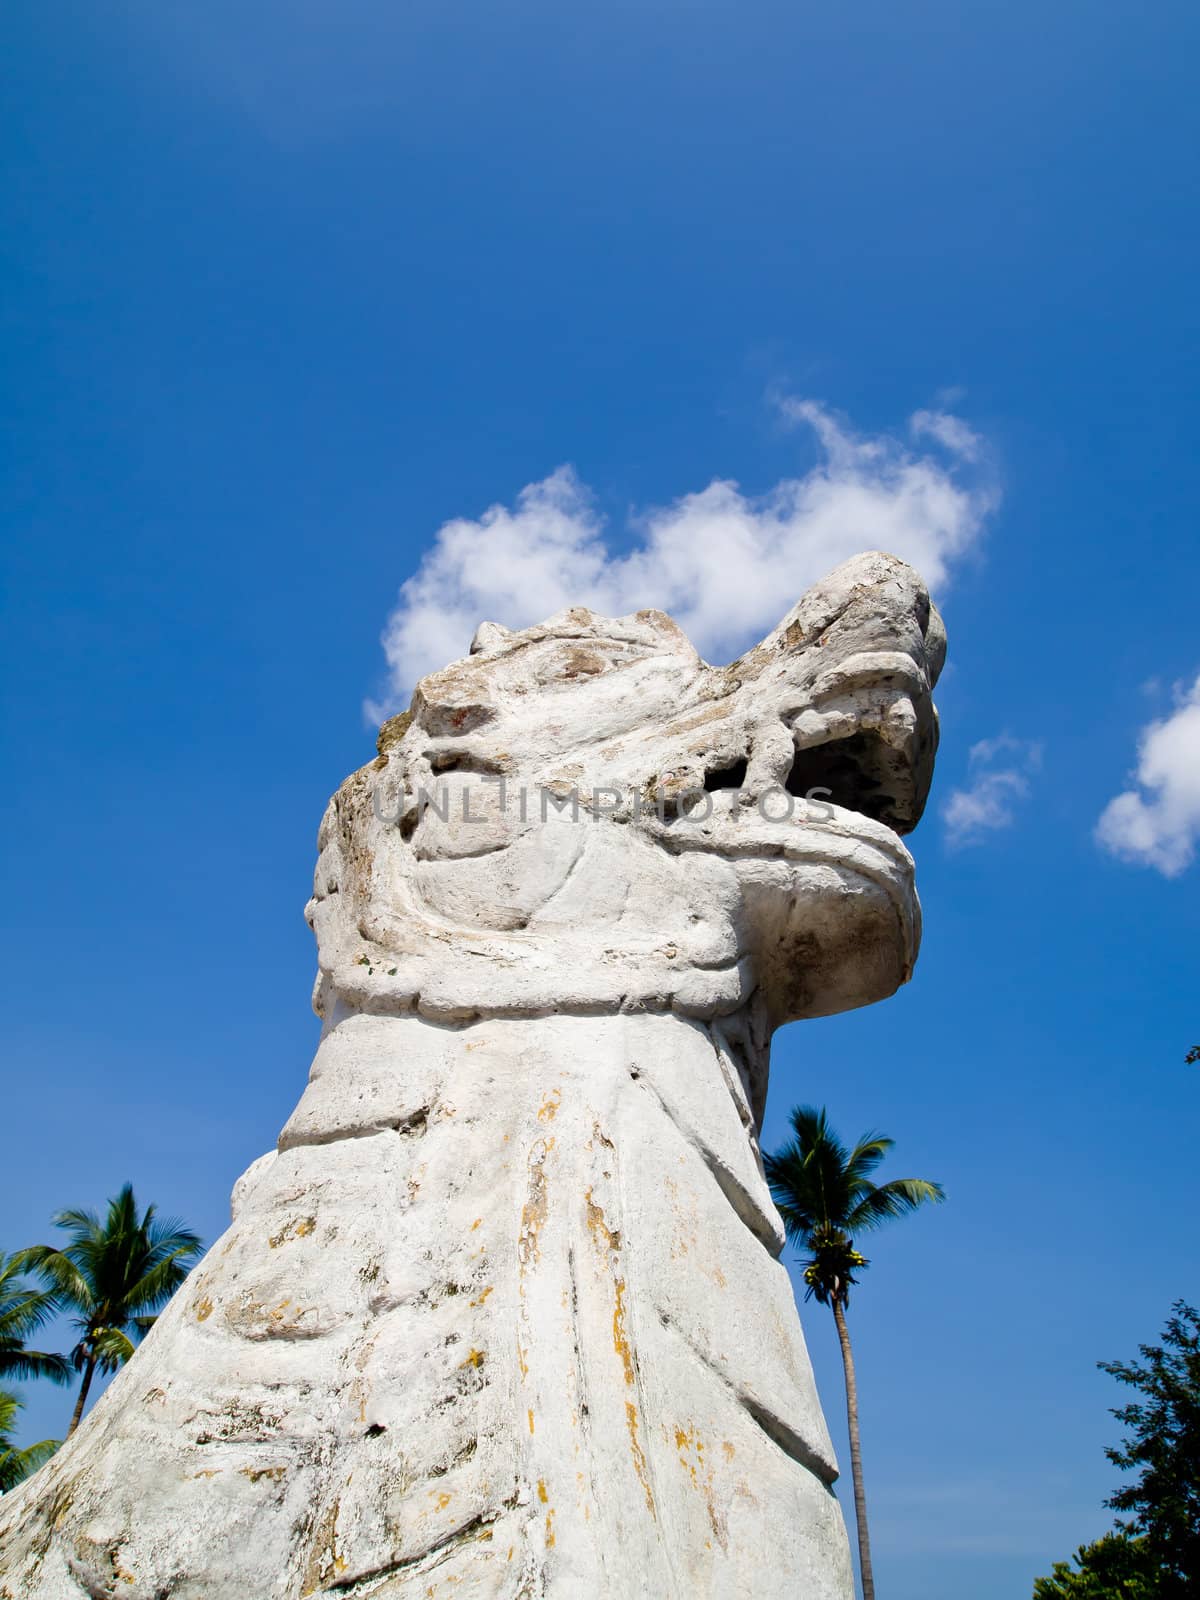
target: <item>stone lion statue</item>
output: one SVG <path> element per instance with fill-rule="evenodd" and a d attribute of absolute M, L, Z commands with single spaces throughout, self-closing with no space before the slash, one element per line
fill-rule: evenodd
<path fill-rule="evenodd" d="M 408 712 L 383 726 L 378 757 L 342 783 L 322 820 L 310 922 L 317 934 L 322 1035 L 307 1086 L 277 1145 L 238 1181 L 232 1221 L 68 1446 L 0 1507 L 0 1594 L 7 1600 L 296 1600 L 310 1596 L 420 1600 L 853 1599 L 851 1565 L 833 1483 L 837 1472 L 781 1253 L 783 1237 L 757 1151 L 772 1032 L 782 1024 L 878 1001 L 910 977 L 920 934 L 912 861 L 900 838 L 921 817 L 938 737 L 930 693 L 944 657 L 944 629 L 918 574 L 888 554 L 857 556 L 809 591 L 766 639 L 730 666 L 710 667 L 661 611 L 610 620 L 576 608 L 518 633 L 484 623 L 465 658 L 422 680 Z"/>

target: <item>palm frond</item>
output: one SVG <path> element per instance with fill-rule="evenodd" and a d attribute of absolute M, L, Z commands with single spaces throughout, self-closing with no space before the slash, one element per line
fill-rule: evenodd
<path fill-rule="evenodd" d="M 55 1454 L 61 1442 L 57 1440 L 45 1440 L 20 1450 L 11 1446 L 0 1436 L 0 1495 L 10 1491 L 42 1466 Z"/>
<path fill-rule="evenodd" d="M 764 1157 L 764 1171 L 789 1237 L 804 1244 L 815 1229 L 841 1226 L 852 1197 L 847 1172 L 849 1154 L 830 1128 L 824 1108 L 796 1107 L 790 1117 L 794 1137 L 777 1155 Z"/>
<path fill-rule="evenodd" d="M 875 1133 L 869 1133 L 862 1136 L 851 1151 L 846 1163 L 848 1177 L 852 1185 L 867 1179 L 893 1148 L 895 1142 L 891 1138 Z"/>
<path fill-rule="evenodd" d="M 53 1291 L 27 1289 L 11 1290 L 0 1301 L 0 1344 L 7 1340 L 24 1340 L 37 1331 L 54 1317 L 59 1309 L 58 1297 Z"/>
<path fill-rule="evenodd" d="M 826 1109 L 822 1107 L 801 1106 L 793 1109 L 789 1119 L 797 1144 L 805 1150 L 811 1151 L 823 1148 L 844 1167 L 848 1159 L 846 1150 L 829 1125 Z"/>
<path fill-rule="evenodd" d="M 152 1253 L 174 1252 L 183 1247 L 202 1248 L 202 1242 L 199 1235 L 189 1228 L 177 1217 L 153 1218 L 152 1222 L 144 1220 L 144 1230 L 150 1242 Z"/>
<path fill-rule="evenodd" d="M 18 1252 L 17 1258 L 21 1264 L 21 1270 L 36 1273 L 50 1286 L 48 1292 L 57 1302 L 56 1309 L 67 1306 L 84 1310 L 92 1304 L 92 1293 L 87 1277 L 73 1258 L 64 1251 L 45 1245 L 37 1245 Z"/>
<path fill-rule="evenodd" d="M 149 1269 L 130 1290 L 125 1298 L 125 1305 L 130 1313 L 160 1309 L 165 1302 L 186 1279 L 188 1270 L 184 1263 L 196 1254 L 200 1247 L 198 1239 L 194 1244 L 184 1244 Z"/>
<path fill-rule="evenodd" d="M 55 1226 L 64 1230 L 87 1237 L 98 1237 L 103 1231 L 98 1216 L 94 1211 L 72 1208 L 57 1212 L 52 1219 Z"/>
<path fill-rule="evenodd" d="M 54 1315 L 57 1308 L 54 1294 L 36 1289 L 24 1280 L 22 1267 L 18 1256 L 6 1256 L 0 1251 L 0 1338 L 26 1338 Z"/>
<path fill-rule="evenodd" d="M 47 1439 L 26 1447 L 19 1452 L 27 1474 L 38 1469 L 55 1454 L 61 1444 L 61 1440 Z"/>
<path fill-rule="evenodd" d="M 0 1391 L 0 1437 L 10 1434 L 16 1424 L 18 1412 L 23 1409 L 23 1403 L 18 1396 L 7 1391 Z"/>
<path fill-rule="evenodd" d="M 818 1225 L 821 1202 L 819 1190 L 812 1184 L 802 1156 L 792 1144 L 775 1154 L 765 1153 L 763 1158 L 765 1175 L 773 1198 L 783 1221 L 787 1235 L 793 1242 L 802 1244 L 814 1227 Z"/>
<path fill-rule="evenodd" d="M 123 1330 L 114 1326 L 96 1330 L 91 1341 L 91 1353 L 100 1371 L 115 1372 L 126 1363 L 134 1353 L 135 1346 Z"/>
<path fill-rule="evenodd" d="M 939 1203 L 946 1198 L 941 1184 L 925 1180 L 905 1178 L 892 1180 L 880 1186 L 871 1186 L 857 1201 L 847 1219 L 847 1228 L 853 1233 L 871 1230 L 886 1222 L 911 1213 L 926 1203 Z"/>
<path fill-rule="evenodd" d="M 53 1291 L 37 1289 L 28 1284 L 22 1275 L 21 1263 L 17 1256 L 5 1256 L 0 1252 L 0 1378 L 13 1377 L 24 1379 L 44 1377 L 56 1382 L 66 1381 L 70 1375 L 69 1365 L 62 1356 L 29 1349 L 27 1341 L 59 1311 L 60 1297 Z"/>
<path fill-rule="evenodd" d="M 34 1351 L 21 1347 L 7 1349 L 0 1345 L 0 1378 L 12 1378 L 29 1380 L 42 1378 L 61 1385 L 71 1381 L 72 1367 L 68 1358 L 60 1354 Z"/>
<path fill-rule="evenodd" d="M 46 1461 L 58 1447 L 58 1441 L 45 1440 L 21 1450 L 13 1444 L 11 1434 L 23 1405 L 19 1397 L 6 1391 L 0 1391 L 0 1495 L 14 1487 Z"/>

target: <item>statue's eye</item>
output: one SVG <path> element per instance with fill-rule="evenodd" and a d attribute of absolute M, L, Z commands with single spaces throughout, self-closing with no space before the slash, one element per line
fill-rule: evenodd
<path fill-rule="evenodd" d="M 504 764 L 478 751 L 460 748 L 442 748 L 426 752 L 432 774 L 439 775 L 455 772 L 464 772 L 487 776 L 499 776 L 508 770 Z"/>
<path fill-rule="evenodd" d="M 711 769 L 705 772 L 704 787 L 706 791 L 716 791 L 724 789 L 740 789 L 744 786 L 748 767 L 747 759 L 742 758 L 725 767 Z"/>

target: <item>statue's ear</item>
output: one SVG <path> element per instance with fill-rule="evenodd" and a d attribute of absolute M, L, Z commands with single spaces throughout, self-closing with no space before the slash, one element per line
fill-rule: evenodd
<path fill-rule="evenodd" d="M 513 631 L 496 622 L 484 621 L 477 627 L 469 648 L 470 655 L 489 653 L 504 647 L 513 636 Z"/>

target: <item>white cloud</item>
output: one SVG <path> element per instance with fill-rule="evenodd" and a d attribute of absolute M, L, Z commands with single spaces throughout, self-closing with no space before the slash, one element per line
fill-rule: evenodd
<path fill-rule="evenodd" d="M 910 432 L 914 438 L 930 437 L 966 461 L 973 462 L 979 459 L 983 450 L 983 439 L 961 419 L 943 411 L 919 410 L 910 418 Z"/>
<path fill-rule="evenodd" d="M 886 549 L 912 562 L 935 589 L 945 583 L 952 566 L 976 541 L 998 494 L 978 464 L 982 442 L 963 422 L 945 413 L 918 412 L 909 424 L 911 437 L 931 439 L 937 453 L 919 452 L 893 435 L 861 436 L 812 401 L 778 401 L 784 421 L 812 428 L 821 451 L 819 462 L 801 477 L 783 479 L 762 495 L 747 495 L 734 481 L 715 479 L 701 490 L 629 517 L 633 547 L 626 555 L 610 553 L 590 494 L 568 465 L 520 491 L 514 506 L 492 505 L 479 519 L 456 519 L 442 526 L 415 574 L 405 582 L 382 637 L 389 669 L 387 695 L 366 711 L 376 718 L 403 701 L 420 675 L 464 654 L 476 624 L 485 619 L 523 628 L 575 603 L 615 616 L 653 605 L 670 612 L 709 659 L 730 659 L 769 629 L 809 585 L 850 555 L 866 549 Z"/>
<path fill-rule="evenodd" d="M 1096 827 L 1097 842 L 1112 854 L 1138 864 L 1154 867 L 1166 877 L 1178 876 L 1192 863 L 1200 833 L 1200 674 L 1190 688 L 1179 692 L 1177 709 L 1167 718 L 1149 723 L 1139 738 L 1139 760 L 1133 777 L 1137 787 L 1119 794 L 1105 808 Z"/>
<path fill-rule="evenodd" d="M 967 787 L 954 790 L 940 808 L 949 844 L 956 848 L 978 843 L 989 833 L 1009 827 L 1015 821 L 1017 805 L 1030 793 L 1030 778 L 1041 766 L 1041 744 L 1002 734 L 974 743 L 968 754 L 969 780 Z M 1006 758 L 1004 765 L 997 765 L 999 758 Z"/>

